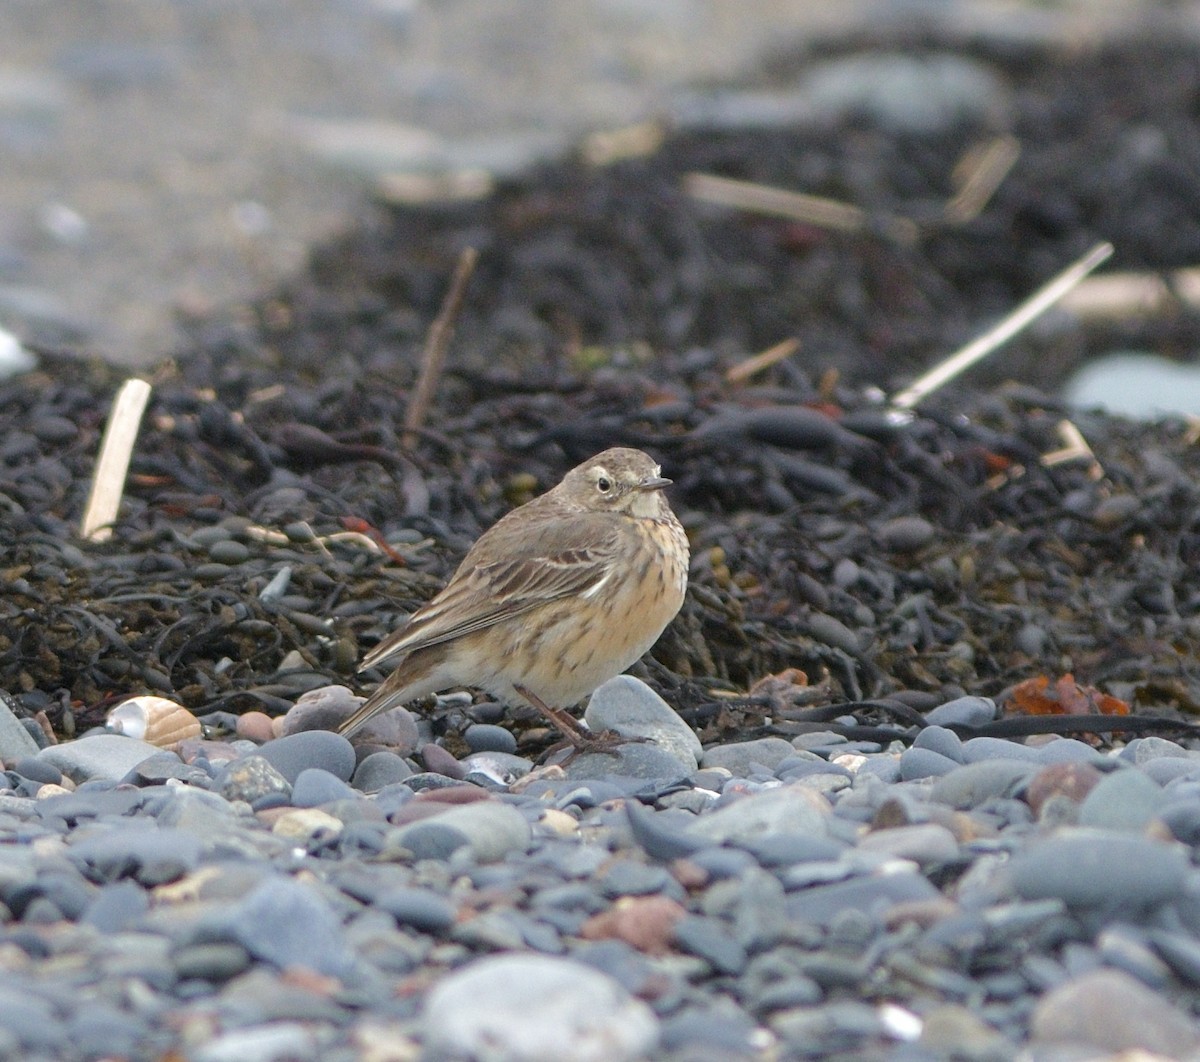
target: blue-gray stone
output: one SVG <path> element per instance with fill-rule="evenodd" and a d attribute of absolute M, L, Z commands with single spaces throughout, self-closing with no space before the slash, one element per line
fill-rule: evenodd
<path fill-rule="evenodd" d="M 937 725 L 930 725 L 921 730 L 913 741 L 912 748 L 927 749 L 960 763 L 964 762 L 963 757 L 963 743 L 956 733 L 944 727 Z"/>
<path fill-rule="evenodd" d="M 928 724 L 944 727 L 955 725 L 976 727 L 995 720 L 997 713 L 996 703 L 991 698 L 976 696 L 963 696 L 938 706 L 925 714 L 925 719 Z"/>
<path fill-rule="evenodd" d="M 1038 748 L 1024 745 L 1001 738 L 985 737 L 970 738 L 963 745 L 963 755 L 966 763 L 976 763 L 994 760 L 1016 760 L 1026 762 L 1044 763 Z"/>
<path fill-rule="evenodd" d="M 36 760 L 39 750 L 38 745 L 9 707 L 4 697 L 0 697 L 0 761 L 7 763 L 28 758 Z M 46 778 L 38 778 L 39 781 L 46 781 Z M 24 777 L 32 777 L 23 772 Z"/>
<path fill-rule="evenodd" d="M 784 759 L 794 756 L 796 750 L 788 741 L 778 737 L 763 737 L 755 740 L 716 745 L 703 752 L 699 764 L 704 768 L 720 767 L 728 770 L 735 776 L 743 777 L 749 774 L 753 766 L 758 765 L 772 773 Z"/>
<path fill-rule="evenodd" d="M 945 774 L 934 782 L 929 795 L 931 801 L 962 810 L 971 809 L 991 799 L 1009 797 L 1018 792 L 1037 771 L 1037 764 L 1017 760 L 999 759 L 967 764 Z"/>
<path fill-rule="evenodd" d="M 365 757 L 358 765 L 352 777 L 352 785 L 359 791 L 370 794 L 375 793 L 389 785 L 406 781 L 414 772 L 404 759 L 391 751 L 380 750 Z"/>
<path fill-rule="evenodd" d="M 150 908 L 149 897 L 145 890 L 132 881 L 124 880 L 105 885 L 100 888 L 80 920 L 106 934 L 119 933 L 136 926 Z"/>
<path fill-rule="evenodd" d="M 645 683 L 631 676 L 619 675 L 600 686 L 592 695 L 584 714 L 587 725 L 595 732 L 611 730 L 623 736 L 643 738 L 672 755 L 683 766 L 685 775 L 695 770 L 703 752 L 698 737 L 666 702 Z"/>
<path fill-rule="evenodd" d="M 346 976 L 354 967 L 354 957 L 346 944 L 340 918 L 314 888 L 288 878 L 273 876 L 264 881 L 239 902 L 232 905 L 223 913 L 222 925 L 227 938 L 239 942 L 252 956 L 283 969 L 292 966 L 302 966 L 336 977 Z"/>
<path fill-rule="evenodd" d="M 300 808 L 310 808 L 342 800 L 361 800 L 361 794 L 335 775 L 321 768 L 304 768 L 296 778 L 292 788 L 291 805 Z"/>
<path fill-rule="evenodd" d="M 847 911 L 859 912 L 872 920 L 882 922 L 889 910 L 897 904 L 938 899 L 942 894 L 923 876 L 916 873 L 896 873 L 867 877 L 858 877 L 788 892 L 784 909 L 790 919 L 825 926 L 838 915 Z"/>
<path fill-rule="evenodd" d="M 463 735 L 464 740 L 472 753 L 487 752 L 496 752 L 515 754 L 517 747 L 517 742 L 513 733 L 504 727 L 491 724 L 476 723 L 468 726 Z"/>
<path fill-rule="evenodd" d="M 1079 825 L 1109 829 L 1125 830 L 1140 833 L 1159 813 L 1168 801 L 1167 793 L 1140 770 L 1133 768 L 1115 771 L 1103 777 L 1087 795 L 1080 806 L 1078 817 Z"/>
<path fill-rule="evenodd" d="M 502 859 L 507 853 L 526 851 L 532 839 L 531 826 L 514 806 L 491 800 L 486 800 L 462 805 L 401 827 L 397 836 L 402 845 L 409 848 L 409 841 L 424 834 L 428 835 L 430 830 L 443 831 L 463 838 L 470 847 L 474 858 L 480 862 L 490 862 Z"/>
<path fill-rule="evenodd" d="M 264 798 L 275 796 L 283 803 L 290 797 L 292 788 L 290 782 L 270 763 L 262 755 L 252 754 L 230 762 L 224 766 L 214 780 L 214 787 L 226 801 L 242 801 L 257 807 Z"/>
<path fill-rule="evenodd" d="M 927 748 L 911 747 L 903 751 L 899 759 L 898 769 L 901 780 L 908 781 L 945 775 L 962 766 L 959 761 Z"/>
<path fill-rule="evenodd" d="M 1016 854 L 1010 864 L 1013 885 L 1020 896 L 1027 899 L 1059 898 L 1070 907 L 1135 913 L 1146 912 L 1182 894 L 1190 869 L 1186 855 L 1176 847 L 1121 832 L 1092 829 L 1076 829 L 1063 831 Z"/>
<path fill-rule="evenodd" d="M 615 778 L 629 778 L 665 784 L 680 781 L 694 769 L 694 765 L 687 766 L 676 752 L 648 741 L 621 745 L 602 751 L 586 751 L 574 756 L 564 769 L 569 779 L 584 780 Z"/>
<path fill-rule="evenodd" d="M 115 826 L 90 835 L 69 846 L 66 852 L 68 859 L 93 880 L 112 881 L 125 877 L 132 877 L 147 887 L 174 881 L 196 867 L 203 849 L 200 839 L 182 830 L 159 827 L 144 820 L 129 820 L 128 825 Z"/>
<path fill-rule="evenodd" d="M 120 781 L 135 767 L 145 759 L 160 754 L 163 750 L 147 742 L 117 734 L 97 733 L 38 751 L 37 758 L 51 764 L 77 784 L 92 780 Z"/>
<path fill-rule="evenodd" d="M 824 797 L 802 784 L 768 789 L 738 798 L 698 818 L 691 830 L 694 836 L 712 843 L 737 843 L 753 838 L 786 830 L 822 836 L 827 834 L 830 806 Z"/>
<path fill-rule="evenodd" d="M 456 916 L 455 908 L 446 897 L 430 889 L 417 887 L 399 886 L 376 895 L 372 900 L 372 906 L 391 915 L 399 925 L 406 925 L 427 932 L 442 932 L 454 925 Z"/>
<path fill-rule="evenodd" d="M 273 766 L 288 782 L 293 783 L 305 768 L 322 768 L 343 781 L 348 781 L 354 773 L 356 759 L 353 747 L 347 739 L 330 731 L 314 730 L 295 733 L 270 741 L 259 747 L 257 754 Z"/>
<path fill-rule="evenodd" d="M 696 915 L 685 915 L 674 926 L 675 943 L 686 952 L 704 959 L 720 974 L 739 975 L 745 967 L 748 958 L 746 950 L 717 920 Z"/>

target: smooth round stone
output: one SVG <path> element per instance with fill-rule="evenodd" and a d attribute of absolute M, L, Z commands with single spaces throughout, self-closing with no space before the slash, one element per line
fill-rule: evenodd
<path fill-rule="evenodd" d="M 925 719 L 928 724 L 941 727 L 948 727 L 954 725 L 976 727 L 995 720 L 997 713 L 997 706 L 991 698 L 976 696 L 964 696 L 942 704 L 925 713 Z"/>
<path fill-rule="evenodd" d="M 791 831 L 781 831 L 732 843 L 751 854 L 763 867 L 785 867 L 804 862 L 838 859 L 846 849 L 845 845 L 835 840 L 815 835 Z"/>
<path fill-rule="evenodd" d="M 1072 738 L 1057 737 L 1039 746 L 1034 747 L 1039 761 L 1043 763 L 1076 763 L 1089 764 L 1104 763 L 1104 758 L 1093 747 L 1085 742 Z"/>
<path fill-rule="evenodd" d="M 216 790 L 228 801 L 241 800 L 254 806 L 266 796 L 277 795 L 285 798 L 290 796 L 292 787 L 288 781 L 274 766 L 260 755 L 250 755 L 230 763 L 218 774 L 214 784 Z"/>
<path fill-rule="evenodd" d="M 60 784 L 63 779 L 63 774 L 58 768 L 48 761 L 40 759 L 36 756 L 31 755 L 18 758 L 12 768 L 17 774 L 24 778 L 45 784 Z"/>
<path fill-rule="evenodd" d="M 959 761 L 927 748 L 911 747 L 900 754 L 898 766 L 900 778 L 904 781 L 912 781 L 926 778 L 943 776 L 961 767 Z"/>
<path fill-rule="evenodd" d="M 148 1030 L 141 1027 L 130 1013 L 121 1011 L 99 1002 L 81 1002 L 67 1018 L 67 1027 L 70 1040 L 80 1058 L 130 1058 L 135 1054 L 137 1046 L 144 1038 Z"/>
<path fill-rule="evenodd" d="M 740 849 L 721 846 L 700 849 L 687 857 L 689 861 L 699 867 L 713 880 L 719 880 L 739 877 L 747 870 L 755 865 L 755 860 L 751 854 Z"/>
<path fill-rule="evenodd" d="M 346 944 L 340 918 L 317 890 L 289 878 L 272 876 L 257 886 L 245 897 L 222 911 L 223 939 L 239 942 L 252 956 L 281 968 L 301 966 L 335 977 L 346 976 L 353 968 L 356 961 Z"/>
<path fill-rule="evenodd" d="M 207 552 L 210 559 L 215 562 L 228 565 L 238 565 L 250 559 L 250 548 L 243 543 L 232 539 L 222 541 L 214 542 L 208 547 Z"/>
<path fill-rule="evenodd" d="M 590 729 L 596 732 L 611 730 L 623 736 L 643 738 L 669 753 L 683 766 L 685 775 L 696 770 L 703 751 L 699 739 L 670 706 L 644 682 L 629 675 L 619 675 L 600 686 L 592 695 L 583 717 Z"/>
<path fill-rule="evenodd" d="M 969 739 L 963 743 L 963 756 L 966 763 L 975 763 L 994 760 L 1016 760 L 1026 762 L 1042 762 L 1038 749 L 1001 738 L 978 737 Z"/>
<path fill-rule="evenodd" d="M 79 921 L 92 926 L 106 934 L 122 932 L 138 924 L 149 909 L 149 898 L 145 890 L 132 881 L 124 880 L 105 885 L 99 889 L 82 915 Z"/>
<path fill-rule="evenodd" d="M 636 799 L 625 801 L 625 809 L 633 837 L 648 855 L 655 859 L 668 860 L 689 856 L 706 843 L 692 837 L 689 832 L 692 816 L 687 816 L 685 821 L 681 821 L 677 815 L 666 812 L 657 812 L 645 807 Z"/>
<path fill-rule="evenodd" d="M 365 757 L 356 768 L 351 782 L 355 789 L 368 794 L 376 793 L 389 785 L 406 781 L 413 774 L 413 770 L 403 758 L 395 753 L 387 750 L 380 750 Z"/>
<path fill-rule="evenodd" d="M 442 978 L 429 993 L 421 1020 L 422 1037 L 430 1051 L 454 1058 L 484 1058 L 507 1062 L 631 1062 L 655 1052 L 659 1038 L 658 1020 L 648 1006 L 632 997 L 616 980 L 580 962 L 551 956 L 516 954 L 483 958 Z"/>
<path fill-rule="evenodd" d="M 198 865 L 204 846 L 199 838 L 182 830 L 166 828 L 146 829 L 129 820 L 124 820 L 118 825 L 92 833 L 71 845 L 66 852 L 67 858 L 84 872 L 90 879 L 111 881 L 128 876 L 149 887 L 176 880 Z"/>
<path fill-rule="evenodd" d="M 37 759 L 50 764 L 78 785 L 91 780 L 120 781 L 142 761 L 163 751 L 155 745 L 122 735 L 106 733 L 93 733 L 69 742 L 43 749 L 37 753 Z"/>
<path fill-rule="evenodd" d="M 467 771 L 457 759 L 443 747 L 431 742 L 425 744 L 420 751 L 420 758 L 427 770 L 460 781 L 465 778 Z"/>
<path fill-rule="evenodd" d="M 1075 978 L 1043 995 L 1034 1009 L 1030 1023 L 1034 1041 L 1043 1044 L 1067 1043 L 1087 1046 L 1105 1053 L 1143 1051 L 1157 1057 L 1180 1059 L 1191 1056 L 1200 1042 L 1196 1024 L 1188 1014 L 1128 974 L 1115 970 L 1098 970 Z"/>
<path fill-rule="evenodd" d="M 1132 756 L 1133 762 L 1139 766 L 1160 758 L 1183 758 L 1200 762 L 1200 757 L 1175 742 L 1155 736 L 1150 736 L 1132 740 L 1122 752 L 1123 759 Z"/>
<path fill-rule="evenodd" d="M 678 754 L 658 744 L 647 741 L 620 745 L 601 752 L 583 752 L 571 759 L 565 768 L 566 777 L 573 780 L 597 780 L 613 777 L 635 778 L 663 784 L 680 781 L 693 770 L 695 765 L 685 766 Z"/>
<path fill-rule="evenodd" d="M 433 830 L 447 831 L 464 839 L 476 860 L 483 863 L 498 861 L 510 852 L 518 852 L 527 850 L 532 840 L 532 830 L 526 818 L 513 806 L 489 799 L 459 806 L 399 828 L 398 839 L 402 845 L 409 848 L 409 841 Z"/>
<path fill-rule="evenodd" d="M 1084 826 L 1142 832 L 1148 823 L 1155 819 L 1169 800 L 1164 790 L 1137 768 L 1113 771 L 1101 779 L 1086 796 L 1079 809 L 1079 825 Z"/>
<path fill-rule="evenodd" d="M 198 943 L 183 946 L 171 953 L 171 961 L 177 975 L 180 979 L 196 979 L 210 982 L 221 983 L 245 971 L 251 964 L 251 958 L 245 948 L 235 943 Z"/>
<path fill-rule="evenodd" d="M 686 915 L 674 924 L 674 942 L 685 951 L 705 960 L 718 974 L 739 975 L 744 969 L 748 958 L 746 950 L 717 920 L 695 915 Z"/>
<path fill-rule="evenodd" d="M 919 732 L 912 744 L 912 748 L 928 749 L 958 763 L 964 762 L 963 743 L 956 733 L 944 727 L 936 725 L 929 725 Z"/>
<path fill-rule="evenodd" d="M 727 769 L 733 776 L 746 777 L 755 765 L 773 773 L 780 763 L 796 753 L 790 742 L 778 737 L 766 737 L 759 739 L 713 746 L 702 753 L 699 766 L 706 769 L 716 767 Z"/>
<path fill-rule="evenodd" d="M 427 932 L 439 933 L 453 927 L 456 917 L 455 908 L 446 897 L 430 889 L 403 886 L 388 890 L 372 898 L 372 908 L 388 912 L 399 925 L 408 926 Z"/>
<path fill-rule="evenodd" d="M 274 724 L 271 717 L 262 712 L 250 711 L 238 716 L 236 724 L 236 733 L 239 737 L 247 739 L 261 745 L 275 737 Z"/>
<path fill-rule="evenodd" d="M 928 545 L 936 535 L 936 530 L 930 522 L 919 516 L 901 516 L 886 521 L 877 528 L 876 537 L 883 548 L 902 553 L 916 552 Z"/>
<path fill-rule="evenodd" d="M 464 740 L 472 753 L 495 752 L 510 754 L 516 754 L 517 744 L 515 736 L 506 728 L 492 724 L 476 723 L 467 727 L 463 735 Z"/>
<path fill-rule="evenodd" d="M 298 808 L 311 808 L 341 800 L 357 800 L 361 798 L 360 793 L 335 775 L 321 768 L 306 768 L 299 773 L 292 787 L 291 804 Z"/>
<path fill-rule="evenodd" d="M 1016 854 L 1009 865 L 1016 892 L 1024 899 L 1058 898 L 1071 907 L 1095 908 L 1139 912 L 1149 910 L 1180 895 L 1189 875 L 1189 861 L 1179 849 L 1144 838 L 1106 830 L 1065 830 Z"/>
<path fill-rule="evenodd" d="M 929 799 L 933 802 L 947 805 L 960 810 L 969 810 L 991 799 L 1013 796 L 1036 771 L 1035 765 L 1021 761 L 1001 759 L 969 764 L 957 767 L 936 780 L 930 790 Z"/>
<path fill-rule="evenodd" d="M 712 843 L 738 842 L 783 831 L 799 832 L 826 837 L 831 808 L 827 798 L 802 785 L 791 785 L 765 790 L 736 799 L 699 818 L 692 828 L 693 836 Z"/>
<path fill-rule="evenodd" d="M 958 842 L 951 831 L 945 827 L 934 823 L 925 823 L 872 831 L 861 838 L 857 846 L 858 850 L 900 858 L 913 860 L 922 866 L 950 862 L 959 856 Z"/>
<path fill-rule="evenodd" d="M 719 1006 L 710 1007 L 691 1007 L 676 1014 L 663 1022 L 661 1046 L 664 1051 L 682 1052 L 682 1057 L 741 1059 L 757 1058 L 762 1054 L 756 1045 L 757 1024 L 746 1015 L 730 1008 Z M 696 1054 L 687 1054 L 689 1045 L 693 1047 Z"/>
<path fill-rule="evenodd" d="M 869 755 L 858 769 L 857 776 L 871 776 L 886 784 L 891 784 L 901 780 L 900 756 L 891 754 Z"/>
<path fill-rule="evenodd" d="M 1138 769 L 1157 784 L 1164 786 L 1177 779 L 1200 779 L 1200 760 L 1188 758 L 1164 757 L 1144 761 Z"/>
<path fill-rule="evenodd" d="M 935 1007 L 923 1015 L 923 1023 L 917 1043 L 931 1053 L 932 1057 L 971 1060 L 978 1062 L 1014 1058 L 1018 1053 L 1015 1045 L 1010 1042 L 998 1031 L 966 1007 L 955 1004 L 944 1004 Z"/>
<path fill-rule="evenodd" d="M 1168 828 L 1176 839 L 1186 844 L 1194 846 L 1200 843 L 1200 804 L 1193 798 L 1187 797 L 1181 800 L 1175 799 L 1173 798 L 1159 809 L 1158 816 Z"/>
<path fill-rule="evenodd" d="M 356 761 L 353 747 L 347 739 L 338 734 L 326 731 L 304 731 L 278 738 L 261 746 L 256 754 L 268 762 L 290 783 L 294 784 L 300 773 L 307 768 L 322 768 L 343 781 L 348 781 L 354 772 Z"/>

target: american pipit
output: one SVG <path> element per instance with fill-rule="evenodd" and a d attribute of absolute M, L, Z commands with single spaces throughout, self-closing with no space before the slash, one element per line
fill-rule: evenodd
<path fill-rule="evenodd" d="M 456 686 L 476 686 L 505 703 L 530 703 L 577 745 L 584 737 L 565 709 L 632 664 L 650 648 L 683 604 L 690 553 L 686 536 L 662 492 L 671 481 L 660 476 L 660 468 L 645 452 L 613 447 L 572 469 L 556 487 L 506 515 L 478 539 L 444 589 L 363 657 L 360 672 L 395 657 L 398 665 L 362 707 L 339 727 L 339 733 L 351 734 L 376 714 L 422 696 Z"/>

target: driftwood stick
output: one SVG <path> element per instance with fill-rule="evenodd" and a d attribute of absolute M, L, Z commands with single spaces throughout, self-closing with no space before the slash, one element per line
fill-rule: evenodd
<path fill-rule="evenodd" d="M 467 285 L 474 270 L 478 256 L 476 248 L 465 248 L 460 256 L 448 290 L 436 317 L 431 324 L 426 337 L 419 376 L 406 411 L 402 441 L 403 448 L 410 451 L 416 444 L 419 430 L 423 425 L 432 403 L 443 369 L 446 355 L 463 302 Z"/>
<path fill-rule="evenodd" d="M 893 396 L 891 406 L 896 409 L 911 409 L 933 392 L 1005 343 L 1043 313 L 1081 280 L 1111 256 L 1114 249 L 1110 243 L 1102 242 L 1042 287 L 986 332 Z"/>
<path fill-rule="evenodd" d="M 118 513 L 133 449 L 143 414 L 151 392 L 151 385 L 143 380 L 134 378 L 125 381 L 117 392 L 102 440 L 101 447 L 80 529 L 81 538 L 95 542 L 106 542 L 112 536 L 112 524 Z"/>

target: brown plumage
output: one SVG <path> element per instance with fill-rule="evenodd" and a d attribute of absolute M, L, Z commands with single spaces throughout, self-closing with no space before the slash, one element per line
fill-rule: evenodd
<path fill-rule="evenodd" d="M 363 657 L 360 671 L 395 658 L 395 669 L 361 708 L 338 728 L 349 735 L 378 713 L 422 696 L 456 686 L 475 686 L 508 703 L 529 702 L 570 734 L 569 719 L 553 709 L 571 706 L 634 662 L 650 648 L 682 605 L 686 586 L 689 551 L 686 536 L 662 492 L 668 483 L 651 457 L 635 449 L 612 448 L 573 468 L 555 488 L 507 514 L 478 539 L 444 589 Z"/>

